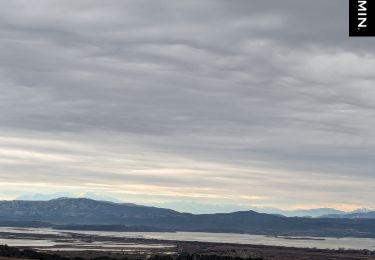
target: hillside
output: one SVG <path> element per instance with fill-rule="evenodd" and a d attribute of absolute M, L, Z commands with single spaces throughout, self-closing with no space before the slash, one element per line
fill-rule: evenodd
<path fill-rule="evenodd" d="M 250 211 L 242 211 L 230 213 L 210 214 L 203 214 L 197 215 L 179 212 L 167 209 L 142 206 L 131 204 L 122 204 L 84 199 L 62 198 L 48 201 L 0 201 L 0 222 L 19 221 L 25 226 L 24 222 L 40 224 L 41 221 L 45 227 L 45 222 L 56 228 L 60 228 L 70 224 L 70 227 L 88 229 L 93 228 L 105 230 L 108 226 L 108 230 L 131 230 L 129 227 L 136 231 L 156 230 L 199 231 L 248 233 L 274 235 L 324 236 L 336 236 L 375 237 L 375 220 L 371 219 L 303 218 L 278 216 Z"/>
<path fill-rule="evenodd" d="M 173 210 L 151 207 L 141 206 L 133 204 L 115 203 L 82 198 L 77 199 L 67 198 L 61 198 L 48 201 L 22 201 L 18 200 L 12 201 L 0 201 L 0 220 L 18 220 L 47 221 L 55 223 L 97 224 L 101 223 L 118 224 L 122 224 L 127 219 L 147 219 L 171 217 L 181 214 Z"/>

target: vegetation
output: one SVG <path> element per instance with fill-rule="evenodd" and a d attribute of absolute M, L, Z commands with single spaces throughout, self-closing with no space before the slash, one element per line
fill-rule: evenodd
<path fill-rule="evenodd" d="M 68 258 L 57 255 L 55 255 L 44 253 L 38 252 L 31 250 L 27 249 L 21 250 L 17 248 L 6 246 L 8 245 L 0 245 L 0 256 L 5 257 L 25 258 L 30 259 L 51 260 L 68 260 Z M 74 260 L 79 260 L 82 258 L 77 258 Z"/>
<path fill-rule="evenodd" d="M 70 258 L 54 254 L 50 254 L 36 251 L 28 249 L 19 249 L 14 247 L 10 247 L 6 245 L 0 245 L 0 256 L 5 257 L 10 257 L 31 259 L 46 260 L 85 260 L 84 258 L 78 257 Z M 148 259 L 153 260 L 261 260 L 264 258 L 245 258 L 226 256 L 208 255 L 186 254 L 181 254 L 176 256 L 164 255 L 155 255 Z M 104 257 L 98 257 L 90 260 L 118 260 L 118 258 Z M 126 260 L 130 258 L 125 257 L 121 260 Z"/>

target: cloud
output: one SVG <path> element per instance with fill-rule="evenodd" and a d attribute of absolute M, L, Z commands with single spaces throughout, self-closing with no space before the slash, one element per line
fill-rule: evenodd
<path fill-rule="evenodd" d="M 342 204 L 372 206 L 373 188 L 374 113 L 373 100 L 374 39 L 349 39 L 347 29 L 347 9 L 338 1 L 220 1 L 105 1 L 33 1 L 17 1 L 0 1 L 0 176 L 3 180 L 1 197 L 18 196 L 16 190 L 54 192 L 58 190 L 76 193 L 88 190 L 111 192 L 122 200 L 136 202 L 188 201 L 198 199 L 203 202 L 239 203 L 243 205 L 272 206 L 288 208 L 309 204 L 326 206 Z"/>

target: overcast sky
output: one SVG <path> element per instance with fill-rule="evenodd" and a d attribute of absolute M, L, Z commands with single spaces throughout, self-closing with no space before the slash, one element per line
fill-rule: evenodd
<path fill-rule="evenodd" d="M 65 192 L 76 194 L 92 192 L 124 201 L 156 205 L 186 205 L 186 211 L 194 203 L 244 208 L 259 207 L 297 208 L 332 207 L 348 210 L 360 207 L 374 207 L 375 187 L 375 38 L 348 38 L 348 2 L 340 0 L 255 0 L 200 0 L 194 1 L 128 0 L 33 0 L 0 0 L 0 199 L 13 199 L 23 194 Z"/>

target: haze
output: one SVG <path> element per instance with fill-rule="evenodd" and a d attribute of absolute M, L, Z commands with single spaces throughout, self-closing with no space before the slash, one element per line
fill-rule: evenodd
<path fill-rule="evenodd" d="M 348 38 L 347 4 L 339 0 L 326 1 L 288 0 L 237 1 L 109 0 L 63 0 L 0 1 L 0 199 L 15 199 L 21 195 L 38 193 L 47 194 L 59 192 L 77 195 L 90 192 L 128 202 L 158 206 L 179 205 L 181 210 L 190 211 L 193 204 L 216 206 L 224 210 L 241 208 L 274 207 L 285 209 L 324 207 L 351 210 L 360 207 L 372 207 L 375 194 L 375 108 L 374 39 Z"/>

